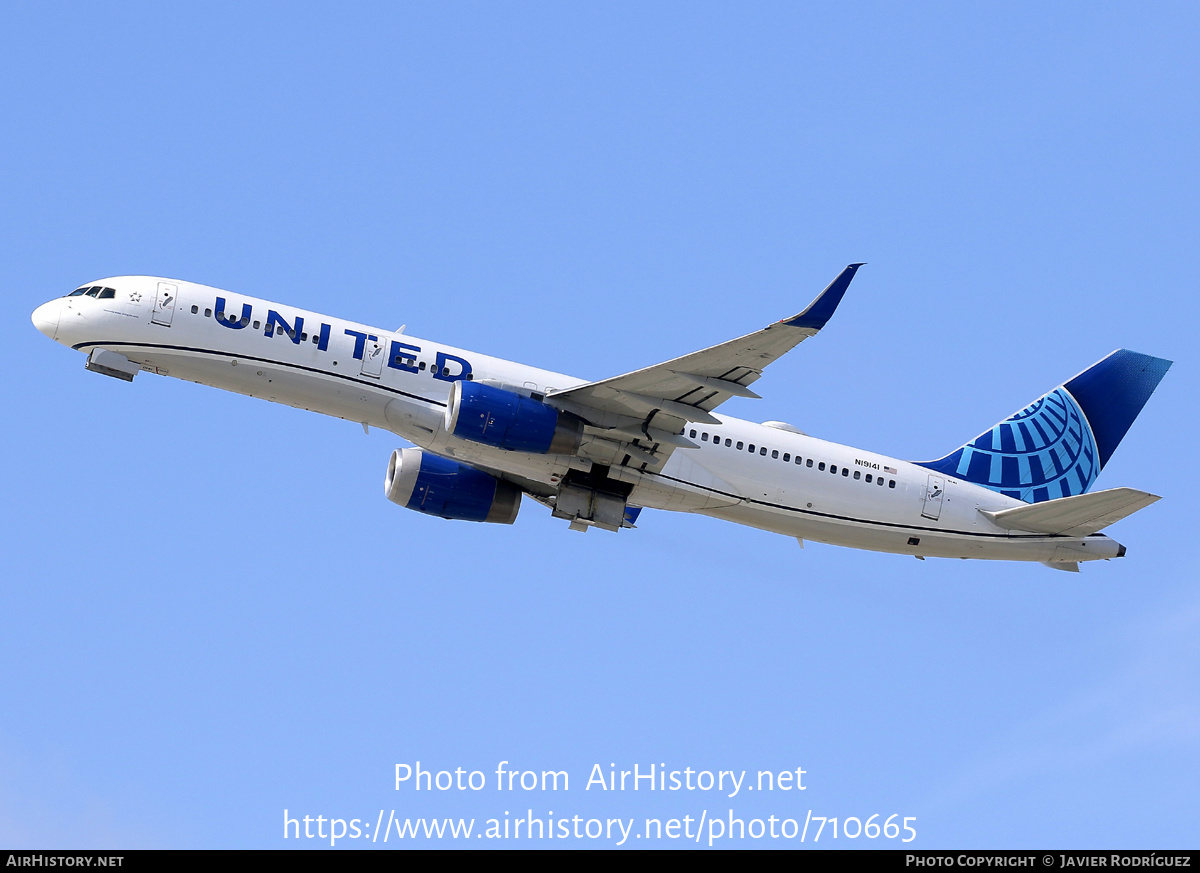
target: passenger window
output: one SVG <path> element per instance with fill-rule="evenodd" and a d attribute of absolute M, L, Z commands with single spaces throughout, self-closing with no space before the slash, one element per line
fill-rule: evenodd
<path fill-rule="evenodd" d="M 693 429 L 690 432 L 690 438 L 694 439 L 697 435 L 697 431 Z"/>
<path fill-rule="evenodd" d="M 766 447 L 762 447 L 759 452 L 760 455 L 765 457 L 767 453 L 767 449 Z"/>
<path fill-rule="evenodd" d="M 257 320 L 253 322 L 253 327 L 256 331 L 260 328 L 261 322 Z"/>
<path fill-rule="evenodd" d="M 878 477 L 876 481 L 877 485 L 882 486 L 884 485 L 884 480 L 882 477 Z"/>
<path fill-rule="evenodd" d="M 865 478 L 866 483 L 870 484 L 873 480 L 873 478 L 872 474 L 868 473 Z"/>
<path fill-rule="evenodd" d="M 701 436 L 701 440 L 703 441 L 707 441 L 708 440 L 708 436 L 707 432 L 703 432 Z"/>
<path fill-rule="evenodd" d="M 727 438 L 726 437 L 724 444 L 727 447 L 731 446 L 731 439 Z"/>
<path fill-rule="evenodd" d="M 308 340 L 308 336 L 307 332 L 302 332 L 301 335 L 301 341 L 306 341 Z M 244 318 L 243 321 L 245 321 Z"/>
<path fill-rule="evenodd" d="M 744 446 L 744 444 L 741 440 L 736 443 L 736 449 L 738 450 L 742 450 Z"/>
<path fill-rule="evenodd" d="M 825 462 L 820 462 L 818 466 L 819 471 L 823 471 L 827 468 Z M 811 463 L 810 461 L 810 465 L 811 467 Z"/>
<path fill-rule="evenodd" d="M 853 472 L 855 473 L 854 474 L 853 478 L 857 480 L 861 478 L 861 472 L 857 470 Z"/>
<path fill-rule="evenodd" d="M 843 467 L 841 470 L 841 475 L 844 477 L 848 477 L 849 472 L 848 468 Z"/>
<path fill-rule="evenodd" d="M 896 485 L 896 484 L 895 480 L 889 480 L 888 488 L 894 489 Z"/>
<path fill-rule="evenodd" d="M 193 305 L 190 310 L 192 314 L 197 314 L 198 312 L 198 306 L 194 305 Z"/>
<path fill-rule="evenodd" d="M 422 361 L 419 365 L 419 370 L 423 372 L 426 368 L 426 363 Z"/>
<path fill-rule="evenodd" d="M 809 458 L 805 463 L 806 466 L 810 468 L 813 467 L 813 459 Z M 822 464 L 822 468 L 823 470 L 823 466 Z"/>
<path fill-rule="evenodd" d="M 205 317 L 211 317 L 212 313 L 212 311 L 210 308 L 206 308 L 204 312 Z"/>
<path fill-rule="evenodd" d="M 783 459 L 785 463 L 790 461 L 791 460 L 790 455 L 790 453 L 785 453 L 783 457 Z"/>

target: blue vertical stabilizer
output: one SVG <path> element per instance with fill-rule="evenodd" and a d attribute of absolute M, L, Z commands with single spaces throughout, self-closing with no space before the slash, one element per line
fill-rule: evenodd
<path fill-rule="evenodd" d="M 945 457 L 919 465 L 1033 503 L 1081 494 L 1088 490 L 1173 362 L 1123 349 L 1115 352 Z"/>

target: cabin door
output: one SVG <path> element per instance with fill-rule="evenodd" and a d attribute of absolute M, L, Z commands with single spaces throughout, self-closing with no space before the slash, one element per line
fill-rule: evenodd
<path fill-rule="evenodd" d="M 170 326 L 175 308 L 178 289 L 176 284 L 165 282 L 159 282 L 154 307 L 152 313 L 152 322 L 161 325 Z"/>

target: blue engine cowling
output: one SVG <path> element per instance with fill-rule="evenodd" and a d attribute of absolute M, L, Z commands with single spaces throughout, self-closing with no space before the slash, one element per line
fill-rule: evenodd
<path fill-rule="evenodd" d="M 521 500 L 521 490 L 508 482 L 469 465 L 412 448 L 394 451 L 389 461 L 385 483 L 385 495 L 394 503 L 423 513 L 450 519 L 510 524 L 516 520 Z"/>
<path fill-rule="evenodd" d="M 578 419 L 547 404 L 508 390 L 470 381 L 455 381 L 452 386 L 445 414 L 445 425 L 448 433 L 455 437 L 507 450 L 543 454 L 573 454 L 578 448 L 582 438 L 582 425 Z"/>

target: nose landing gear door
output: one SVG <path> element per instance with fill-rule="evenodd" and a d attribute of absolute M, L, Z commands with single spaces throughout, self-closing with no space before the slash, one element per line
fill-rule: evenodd
<path fill-rule="evenodd" d="M 174 283 L 159 282 L 152 315 L 152 322 L 159 325 L 170 326 L 175 308 L 178 288 Z"/>

